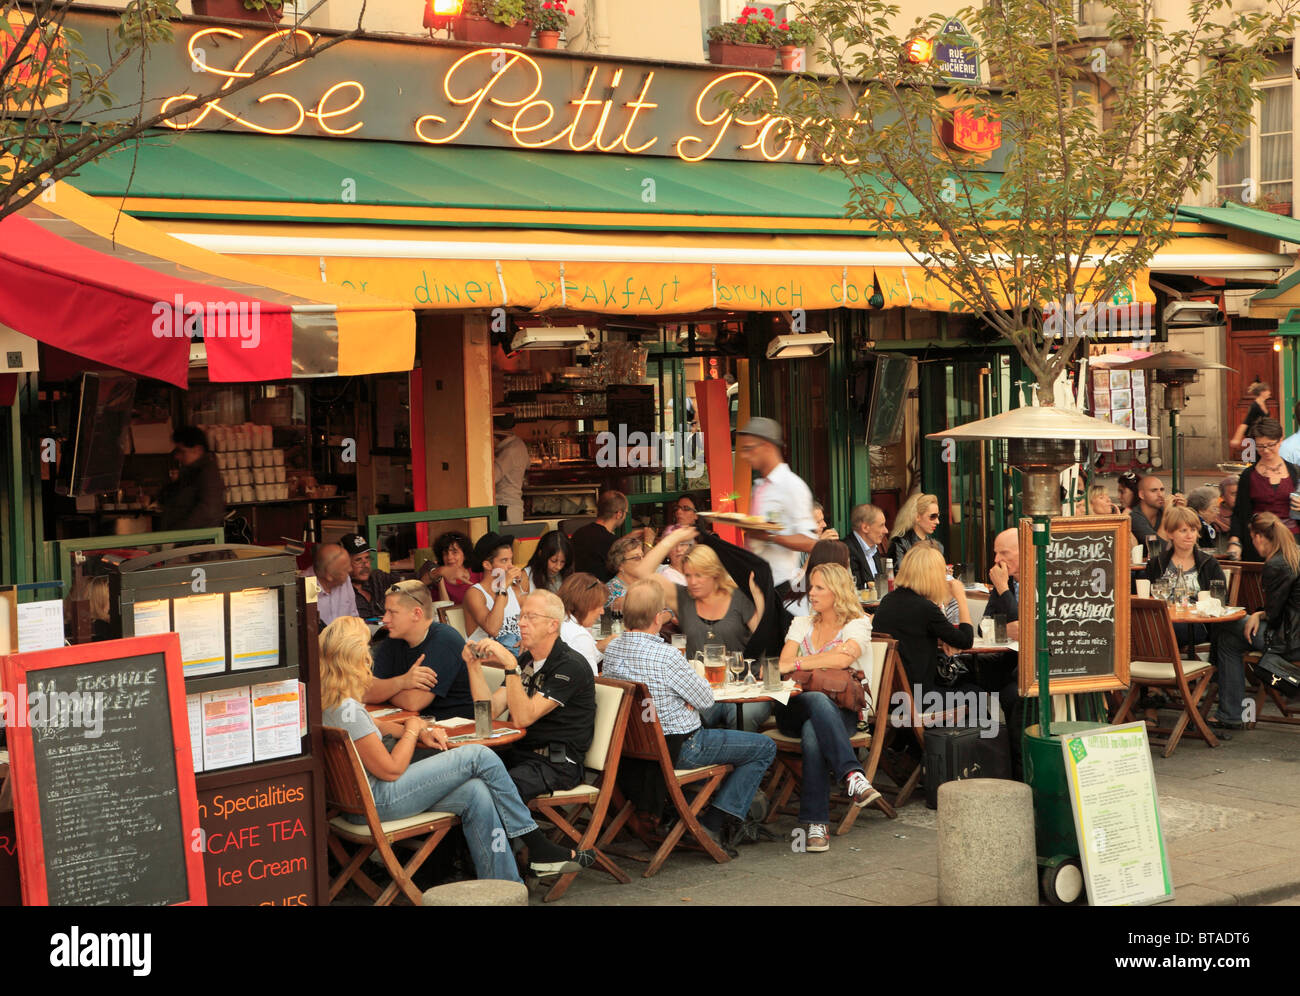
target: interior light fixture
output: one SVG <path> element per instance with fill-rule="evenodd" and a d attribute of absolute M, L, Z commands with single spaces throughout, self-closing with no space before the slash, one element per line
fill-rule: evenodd
<path fill-rule="evenodd" d="M 828 332 L 782 335 L 774 337 L 767 346 L 766 355 L 768 359 L 788 359 L 814 357 L 827 352 L 835 342 Z"/>
<path fill-rule="evenodd" d="M 516 333 L 511 345 L 512 352 L 524 349 L 563 349 L 587 344 L 589 340 L 589 330 L 584 326 L 573 326 L 569 327 L 535 327 L 522 329 Z"/>

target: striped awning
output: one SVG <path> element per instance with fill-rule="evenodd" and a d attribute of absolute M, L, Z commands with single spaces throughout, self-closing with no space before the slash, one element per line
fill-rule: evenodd
<path fill-rule="evenodd" d="M 132 373 L 186 387 L 193 343 L 203 343 L 210 381 L 257 381 L 409 370 L 414 363 L 414 315 L 411 307 L 231 258 L 185 243 L 123 214 L 61 182 L 27 207 L 0 220 L 0 323 L 51 346 Z"/>

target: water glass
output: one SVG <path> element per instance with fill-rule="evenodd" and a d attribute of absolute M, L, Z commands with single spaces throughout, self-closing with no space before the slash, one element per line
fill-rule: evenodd
<path fill-rule="evenodd" d="M 987 643 L 991 643 L 994 637 L 995 627 L 994 619 L 990 617 L 986 617 L 981 620 L 980 625 L 980 636 L 981 640 Z"/>
<path fill-rule="evenodd" d="M 671 636 L 671 642 L 674 649 L 685 655 L 688 640 L 685 634 L 676 633 Z"/>
<path fill-rule="evenodd" d="M 1217 600 L 1222 605 L 1226 606 L 1227 600 L 1226 598 L 1227 584 L 1225 580 L 1211 580 L 1209 588 L 1211 599 Z"/>
<path fill-rule="evenodd" d="M 728 653 L 728 668 L 732 676 L 732 684 L 741 684 L 741 675 L 746 667 L 743 656 L 743 651 L 736 651 Z"/>
<path fill-rule="evenodd" d="M 764 690 L 775 691 L 781 689 L 781 680 L 779 658 L 769 658 L 765 654 L 758 660 L 763 677 Z"/>

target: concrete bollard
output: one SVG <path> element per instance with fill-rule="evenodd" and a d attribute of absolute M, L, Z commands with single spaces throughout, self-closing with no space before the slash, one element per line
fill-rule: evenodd
<path fill-rule="evenodd" d="M 423 893 L 422 906 L 527 906 L 529 894 L 525 884 L 503 880 L 486 879 L 461 881 L 431 888 Z"/>
<path fill-rule="evenodd" d="M 978 778 L 947 782 L 938 791 L 938 901 L 941 906 L 1028 906 L 1038 905 L 1038 884 L 1032 790 L 1024 783 L 1002 779 Z"/>

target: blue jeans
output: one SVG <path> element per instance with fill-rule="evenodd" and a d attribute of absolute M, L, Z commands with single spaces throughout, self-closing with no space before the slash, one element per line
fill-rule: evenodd
<path fill-rule="evenodd" d="M 735 729 L 736 717 L 736 703 L 722 702 L 700 712 L 700 717 L 704 726 L 711 729 Z M 754 732 L 768 719 L 772 711 L 772 702 L 759 702 L 743 704 L 743 726 L 745 731 Z"/>
<path fill-rule="evenodd" d="M 1252 640 L 1248 642 L 1244 636 L 1244 629 L 1247 618 L 1219 627 L 1221 631 L 1216 646 L 1216 662 L 1219 693 L 1215 716 L 1221 721 L 1239 723 L 1243 721 L 1243 702 L 1245 691 L 1243 656 L 1248 649 L 1264 650 L 1266 646 L 1266 623 L 1262 623 L 1257 629 Z"/>
<path fill-rule="evenodd" d="M 830 772 L 840 781 L 852 772 L 864 770 L 850 744 L 850 736 L 857 728 L 857 717 L 839 707 L 822 692 L 806 692 L 791 698 L 789 705 L 776 709 L 778 728 L 788 736 L 801 736 L 802 774 L 798 820 L 802 823 L 827 823 L 829 819 Z"/>
<path fill-rule="evenodd" d="M 401 819 L 426 811 L 449 812 L 459 816 L 478 877 L 521 882 L 509 840 L 530 833 L 537 826 L 499 758 L 489 748 L 479 745 L 467 745 L 415 760 L 395 782 L 375 780 L 371 787 L 380 821 Z"/>
<path fill-rule="evenodd" d="M 775 742 L 768 737 L 754 733 L 700 728 L 683 742 L 676 765 L 680 770 L 715 764 L 731 764 L 735 769 L 722 783 L 710 804 L 719 810 L 741 819 L 746 818 L 763 776 L 773 760 L 776 752 Z"/>

